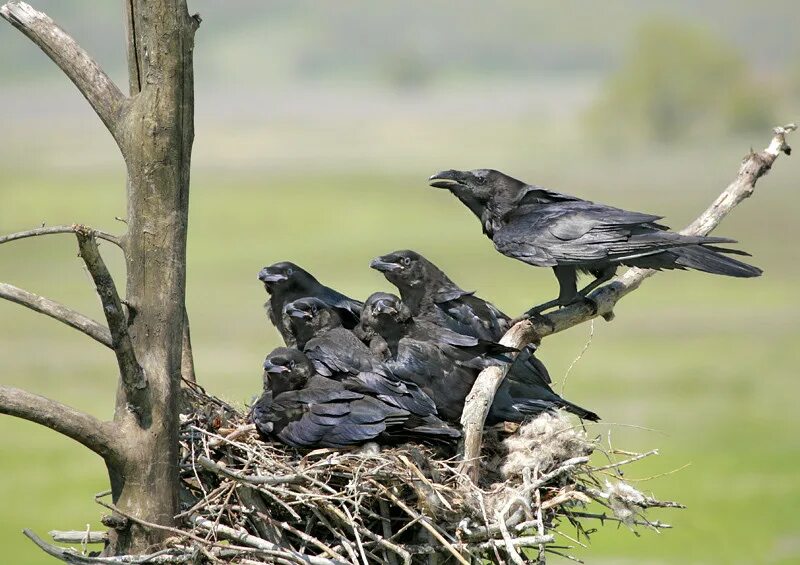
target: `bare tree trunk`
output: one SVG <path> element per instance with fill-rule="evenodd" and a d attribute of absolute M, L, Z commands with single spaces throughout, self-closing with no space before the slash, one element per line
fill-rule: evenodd
<path fill-rule="evenodd" d="M 190 158 L 193 139 L 193 84 L 192 61 L 193 39 L 198 20 L 189 16 L 185 2 L 173 0 L 126 0 L 131 107 L 126 114 L 121 143 L 128 173 L 128 233 L 123 237 L 127 262 L 127 303 L 132 312 L 129 333 L 148 382 L 148 396 L 137 414 L 131 413 L 125 387 L 119 387 L 115 418 L 126 441 L 126 462 L 123 469 L 111 469 L 113 503 L 123 512 L 153 523 L 170 525 L 178 511 L 178 420 L 184 317 L 186 248 Z M 136 553 L 158 541 L 160 532 L 134 525 L 117 537 L 116 552 Z"/>
<path fill-rule="evenodd" d="M 190 160 L 193 137 L 193 41 L 200 17 L 188 15 L 185 0 L 124 0 L 127 29 L 130 93 L 127 98 L 86 51 L 48 17 L 23 2 L 13 1 L 0 8 L 0 14 L 44 51 L 76 85 L 109 130 L 121 151 L 127 167 L 127 233 L 119 238 L 79 226 L 32 230 L 0 238 L 0 243 L 31 236 L 70 232 L 76 233 L 80 252 L 100 295 L 108 328 L 51 300 L 8 285 L 0 285 L 1 296 L 66 323 L 115 350 L 120 372 L 114 422 L 101 422 L 62 405 L 16 389 L 0 386 L 0 412 L 36 421 L 74 438 L 102 456 L 109 471 L 114 507 L 135 520 L 115 520 L 125 526 L 110 532 L 107 554 L 139 554 L 165 538 L 165 530 L 142 527 L 136 520 L 170 527 L 178 510 L 179 481 L 178 462 L 178 422 L 181 376 L 193 381 L 193 366 L 185 304 L 185 282 Z M 125 252 L 127 272 L 127 297 L 122 301 L 97 247 L 97 237 L 117 243 Z"/>

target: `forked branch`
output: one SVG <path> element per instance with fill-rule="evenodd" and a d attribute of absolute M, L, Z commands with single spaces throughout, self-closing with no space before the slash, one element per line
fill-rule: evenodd
<path fill-rule="evenodd" d="M 0 413 L 17 417 L 40 424 L 75 440 L 99 455 L 107 461 L 113 461 L 117 456 L 113 443 L 114 424 L 110 422 L 103 422 L 90 415 L 50 399 L 18 388 L 0 385 Z"/>
<path fill-rule="evenodd" d="M 121 139 L 120 132 L 121 116 L 127 99 L 109 77 L 78 43 L 45 14 L 36 10 L 25 2 L 11 1 L 0 8 L 0 15 L 25 35 L 39 47 L 55 62 L 76 86 L 84 96 L 119 144 Z"/>
<path fill-rule="evenodd" d="M 75 233 L 77 225 L 61 225 L 59 226 L 44 226 L 25 231 L 8 234 L 4 236 L 0 236 L 0 244 L 27 238 L 55 234 Z M 94 230 L 96 237 L 109 242 L 121 248 L 123 247 L 120 238 L 112 234 L 99 230 Z"/>
<path fill-rule="evenodd" d="M 39 313 L 44 314 L 82 332 L 102 344 L 110 348 L 112 347 L 112 339 L 109 330 L 101 324 L 84 315 L 48 298 L 35 294 L 6 283 L 0 283 L 0 298 L 19 304 Z"/>
<path fill-rule="evenodd" d="M 79 227 L 76 232 L 81 257 L 94 281 L 97 292 L 101 300 L 111 336 L 112 346 L 116 354 L 122 381 L 129 397 L 129 403 L 146 386 L 146 382 L 143 371 L 136 357 L 127 326 L 127 317 L 124 311 L 114 282 L 100 254 L 94 233 L 91 229 Z"/>
<path fill-rule="evenodd" d="M 658 272 L 651 269 L 630 268 L 623 274 L 589 295 L 597 310 L 582 302 L 571 305 L 539 318 L 519 322 L 509 329 L 499 343 L 510 347 L 521 348 L 530 343 L 537 342 L 549 335 L 560 332 L 599 316 L 609 319 L 613 318 L 613 308 L 619 300 L 639 287 L 643 281 Z M 792 149 L 787 145 L 785 135 L 797 129 L 795 124 L 774 128 L 774 135 L 768 147 L 760 152 L 752 152 L 743 159 L 737 176 L 711 205 L 691 224 L 680 233 L 688 235 L 707 235 L 739 204 L 753 193 L 757 181 L 769 171 L 774 162 L 781 153 L 790 154 Z M 478 477 L 483 425 L 497 389 L 505 375 L 505 371 L 498 367 L 490 367 L 481 372 L 467 398 L 461 421 L 464 433 L 464 472 L 471 480 L 476 481 Z"/>

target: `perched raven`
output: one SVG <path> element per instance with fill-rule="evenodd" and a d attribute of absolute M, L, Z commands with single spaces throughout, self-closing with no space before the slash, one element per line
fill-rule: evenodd
<path fill-rule="evenodd" d="M 344 383 L 316 374 L 310 360 L 297 349 L 277 348 L 264 361 L 264 392 L 251 411 L 251 418 L 262 437 L 273 437 L 291 446 L 302 448 L 350 446 L 377 438 L 414 436 L 422 438 L 450 439 L 459 437 L 460 433 L 434 417 L 424 421 L 404 410 L 372 396 L 351 389 Z"/>
<path fill-rule="evenodd" d="M 368 298 L 362 311 L 362 325 L 380 335 L 390 351 L 391 359 L 386 362 L 395 374 L 417 383 L 434 401 L 441 416 L 450 421 L 459 421 L 465 401 L 481 369 L 511 361 L 504 354 L 514 350 L 495 343 L 456 333 L 428 321 L 413 319 L 408 308 L 396 296 L 385 293 L 375 293 Z M 594 420 L 599 419 L 597 415 L 563 400 L 550 389 L 548 372 L 533 354 L 533 347 L 521 351 L 500 387 L 486 419 L 489 424 L 505 421 L 517 422 L 546 410 L 563 407 L 583 418 Z"/>
<path fill-rule="evenodd" d="M 531 311 L 531 313 L 556 305 L 562 306 L 578 300 L 596 287 L 612 278 L 618 265 L 658 269 L 693 269 L 715 274 L 739 277 L 754 277 L 763 273 L 760 269 L 728 257 L 724 253 L 747 255 L 743 252 L 712 245 L 735 242 L 727 238 L 684 235 L 669 231 L 667 227 L 658 223 L 662 216 L 627 211 L 548 190 L 542 187 L 528 184 L 491 169 L 465 171 L 451 170 L 439 172 L 428 179 L 432 187 L 448 189 L 480 219 L 484 232 L 493 242 L 497 250 L 508 256 L 535 266 L 552 267 L 560 285 L 560 292 L 557 299 Z M 576 279 L 578 270 L 595 275 L 597 279 L 578 293 Z"/>
<path fill-rule="evenodd" d="M 296 336 L 313 336 L 304 343 L 302 348 L 319 374 L 345 383 L 356 390 L 374 395 L 378 398 L 421 417 L 437 414 L 434 401 L 413 382 L 400 378 L 351 331 L 343 327 L 332 309 L 320 300 L 313 298 L 304 298 L 288 304 L 285 309 Z"/>
<path fill-rule="evenodd" d="M 270 297 L 266 305 L 269 318 L 273 324 L 279 331 L 287 345 L 294 346 L 291 333 L 287 327 L 283 325 L 281 317 L 284 308 L 287 303 L 300 298 L 309 297 L 315 297 L 336 310 L 341 317 L 343 325 L 348 328 L 353 328 L 358 322 L 361 309 L 363 304 L 321 284 L 318 280 L 305 270 L 290 262 L 280 262 L 264 268 L 258 273 L 258 279 L 263 282 L 266 290 Z"/>
<path fill-rule="evenodd" d="M 442 271 L 430 261 L 416 252 L 408 250 L 401 250 L 378 257 L 370 263 L 370 267 L 384 273 L 386 279 L 399 289 L 402 301 L 410 310 L 415 319 L 427 320 L 446 327 L 456 332 L 487 340 L 498 341 L 508 328 L 510 318 L 490 303 L 459 287 Z"/>

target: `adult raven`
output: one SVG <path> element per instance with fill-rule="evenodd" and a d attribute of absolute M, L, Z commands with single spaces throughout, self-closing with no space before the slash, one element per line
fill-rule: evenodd
<path fill-rule="evenodd" d="M 404 410 L 372 396 L 350 389 L 346 384 L 316 374 L 310 360 L 298 349 L 278 348 L 268 355 L 264 363 L 264 392 L 251 410 L 251 418 L 263 438 L 275 438 L 293 447 L 304 448 L 350 446 L 377 438 L 414 436 L 424 438 L 449 439 L 459 437 L 460 433 L 434 417 L 424 421 Z"/>
<path fill-rule="evenodd" d="M 555 305 L 563 306 L 580 299 L 596 287 L 612 278 L 618 265 L 658 269 L 694 269 L 710 273 L 738 277 L 754 277 L 763 273 L 760 269 L 723 255 L 727 253 L 748 255 L 741 251 L 718 247 L 713 244 L 735 242 L 728 238 L 684 235 L 669 231 L 667 227 L 657 223 L 661 216 L 628 211 L 527 184 L 495 170 L 482 169 L 470 171 L 447 170 L 437 173 L 429 178 L 431 186 L 448 189 L 480 219 L 484 232 L 493 242 L 496 249 L 505 255 L 535 266 L 552 267 L 560 286 L 559 298 L 530 311 L 534 313 Z M 579 292 L 576 280 L 578 271 L 591 273 L 597 279 Z"/>
<path fill-rule="evenodd" d="M 396 296 L 386 293 L 375 293 L 368 298 L 362 311 L 362 325 L 380 335 L 388 346 L 391 357 L 387 364 L 395 374 L 417 383 L 435 402 L 440 415 L 447 420 L 456 421 L 460 419 L 466 399 L 481 369 L 511 361 L 503 354 L 513 351 L 501 345 L 457 333 L 427 321 L 413 319 L 408 308 Z M 531 347 L 520 352 L 500 386 L 487 418 L 487 423 L 492 424 L 502 421 L 519 421 L 547 410 L 563 407 L 583 418 L 597 421 L 597 415 L 564 400 L 550 389 L 548 372 L 532 353 L 536 349 Z"/>
<path fill-rule="evenodd" d="M 356 390 L 374 395 L 378 398 L 421 417 L 437 414 L 436 407 L 432 399 L 413 382 L 400 378 L 384 364 L 382 359 L 378 357 L 348 329 L 344 328 L 334 310 L 319 299 L 305 298 L 287 304 L 285 310 L 291 322 L 293 330 L 297 336 L 313 336 L 303 344 L 302 349 L 320 375 L 344 382 Z"/>
<path fill-rule="evenodd" d="M 414 318 L 433 322 L 447 327 L 456 332 L 487 340 L 498 341 L 508 328 L 510 318 L 490 303 L 459 287 L 439 268 L 423 256 L 411 250 L 400 250 L 376 258 L 370 263 L 370 267 L 384 273 L 385 278 L 399 289 L 402 301 L 410 310 Z"/>
<path fill-rule="evenodd" d="M 269 318 L 281 334 L 286 344 L 290 346 L 294 346 L 290 329 L 282 324 L 282 312 L 287 303 L 300 298 L 309 297 L 318 298 L 338 312 L 345 327 L 352 328 L 358 323 L 361 309 L 363 304 L 342 294 L 335 290 L 323 285 L 313 276 L 292 262 L 280 262 L 263 268 L 258 274 L 258 279 L 263 282 L 266 290 L 270 297 L 266 305 Z"/>

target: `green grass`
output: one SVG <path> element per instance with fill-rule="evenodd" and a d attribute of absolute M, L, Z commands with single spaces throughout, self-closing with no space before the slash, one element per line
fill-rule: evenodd
<path fill-rule="evenodd" d="M 690 463 L 686 469 L 636 485 L 688 505 L 685 511 L 659 511 L 656 516 L 676 526 L 660 535 L 643 530 L 641 537 L 609 525 L 594 534 L 590 551 L 576 548 L 570 552 L 593 563 L 791 563 L 800 560 L 800 504 L 797 364 L 799 306 L 795 298 L 800 276 L 800 252 L 789 244 L 797 235 L 796 162 L 782 159 L 751 201 L 736 211 L 719 232 L 737 237 L 767 274 L 756 280 L 728 280 L 695 273 L 664 273 L 619 304 L 614 323 L 595 322 L 592 345 L 568 377 L 565 396 L 602 414 L 604 422 L 590 429 L 623 449 L 659 449 L 662 454 L 629 469 L 632 480 L 665 473 Z M 214 394 L 241 404 L 259 391 L 261 359 L 279 340 L 263 314 L 264 293 L 254 277 L 261 266 L 286 258 L 306 266 L 326 282 L 358 298 L 389 285 L 366 265 L 373 256 L 398 248 L 416 248 L 438 263 L 463 287 L 475 289 L 511 313 L 554 295 L 556 282 L 548 271 L 532 269 L 496 254 L 469 213 L 446 193 L 426 188 L 422 179 L 431 172 L 424 165 L 403 176 L 385 174 L 195 171 L 192 194 L 188 267 L 188 298 L 199 378 Z M 40 532 L 96 526 L 103 510 L 92 503 L 92 494 L 107 488 L 103 463 L 85 449 L 47 430 L 12 418 L 0 418 L 0 539 L 6 563 L 46 563 L 45 556 L 18 533 L 25 526 Z M 734 172 L 742 143 L 703 156 L 691 151 L 621 158 L 589 153 L 580 156 L 581 166 L 565 166 L 567 157 L 555 149 L 535 156 L 516 173 L 565 191 L 634 208 L 665 213 L 675 227 L 689 220 L 714 196 Z M 103 418 L 110 418 L 115 385 L 113 357 L 85 337 L 17 306 L 0 302 L 0 381 L 57 398 Z M 124 227 L 112 218 L 124 215 L 123 179 L 119 175 L 68 171 L 55 176 L 9 168 L 0 185 L 0 232 L 5 233 L 39 224 L 82 222 L 117 232 Z M 100 309 L 68 235 L 0 246 L 0 280 L 40 292 L 100 318 Z M 548 339 L 540 351 L 558 384 L 589 336 L 587 324 Z M 116 250 L 107 245 L 102 248 L 121 283 L 121 260 Z"/>

